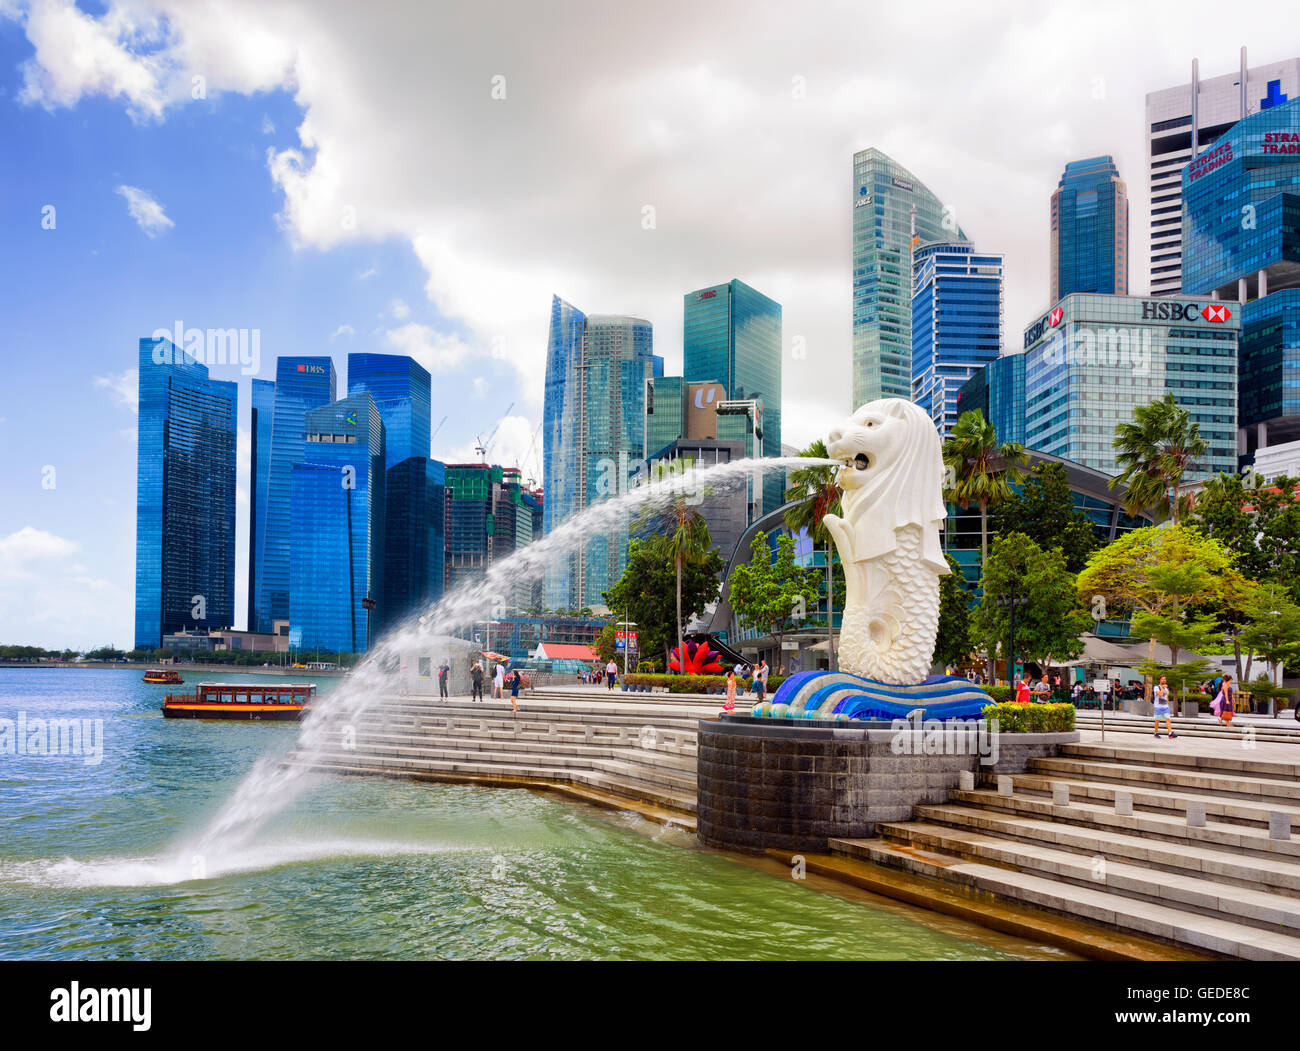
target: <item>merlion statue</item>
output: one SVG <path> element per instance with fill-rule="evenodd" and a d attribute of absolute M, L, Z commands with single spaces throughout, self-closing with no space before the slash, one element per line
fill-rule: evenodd
<path fill-rule="evenodd" d="M 946 515 L 943 493 L 944 466 L 938 433 L 929 416 L 913 403 L 900 399 L 882 399 L 866 404 L 829 433 L 828 457 L 844 462 L 836 480 L 843 491 L 843 516 L 828 515 L 824 520 L 834 540 L 845 570 L 846 598 L 838 650 L 840 669 L 881 683 L 918 684 L 927 678 L 931 666 L 939 615 L 939 577 L 950 572 L 940 544 L 939 528 Z"/>

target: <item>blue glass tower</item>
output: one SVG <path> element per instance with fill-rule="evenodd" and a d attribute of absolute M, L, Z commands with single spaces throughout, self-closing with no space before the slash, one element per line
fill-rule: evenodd
<path fill-rule="evenodd" d="M 1102 156 L 1068 163 L 1051 200 L 1051 277 L 1050 298 L 1053 303 L 1074 292 L 1126 295 L 1128 289 L 1128 239 L 1129 213 L 1126 187 L 1111 156 Z"/>
<path fill-rule="evenodd" d="M 912 399 L 930 415 L 941 436 L 946 438 L 958 419 L 958 395 L 961 387 L 973 374 L 998 357 L 1002 344 L 1003 301 L 1003 256 L 976 252 L 969 242 L 938 242 L 916 247 L 914 254 L 914 288 L 912 304 Z"/>
<path fill-rule="evenodd" d="M 291 467 L 290 591 L 289 634 L 291 648 L 362 652 L 368 648 L 366 597 L 380 603 L 384 597 L 385 477 L 383 468 L 385 449 L 384 427 L 373 398 L 364 392 L 307 412 L 304 419 L 305 433 L 300 460 Z M 378 610 L 372 627 L 378 627 Z"/>
<path fill-rule="evenodd" d="M 257 609 L 260 591 L 258 572 L 263 563 L 264 532 L 263 525 L 265 519 L 270 470 L 272 427 L 274 412 L 275 382 L 270 380 L 252 379 L 249 554 L 248 561 L 247 630 L 255 630 L 259 620 Z"/>
<path fill-rule="evenodd" d="M 1025 354 L 1017 352 L 999 357 L 974 373 L 959 390 L 957 402 L 958 417 L 969 411 L 979 411 L 993 426 L 999 442 L 1025 443 Z"/>
<path fill-rule="evenodd" d="M 386 476 L 386 525 L 384 579 L 385 585 L 381 622 L 385 626 L 398 623 L 441 599 L 444 591 L 446 468 L 442 462 L 425 457 L 413 456 L 387 469 Z"/>
<path fill-rule="evenodd" d="M 348 355 L 348 396 L 365 392 L 371 394 L 384 422 L 387 453 L 386 469 L 413 457 L 428 458 L 431 444 L 431 381 L 429 372 L 408 356 L 367 353 L 354 353 Z"/>
<path fill-rule="evenodd" d="M 729 282 L 684 294 L 684 379 L 686 383 L 708 380 L 722 383 L 728 399 L 757 401 L 761 405 L 761 456 L 781 457 L 782 325 L 782 306 L 737 279 Z M 762 513 L 774 511 L 783 503 L 784 477 L 777 471 L 764 476 Z"/>
<path fill-rule="evenodd" d="M 266 473 L 265 513 L 260 519 L 250 555 L 260 554 L 260 563 L 255 572 L 258 580 L 257 623 L 249 625 L 250 630 L 270 632 L 274 620 L 290 618 L 291 485 L 293 465 L 302 459 L 305 419 L 308 411 L 333 402 L 336 395 L 336 375 L 331 357 L 278 357 L 272 423 L 270 463 Z"/>
<path fill-rule="evenodd" d="M 147 338 L 139 341 L 139 416 L 138 423 L 135 648 L 158 649 L 163 635 L 184 630 L 233 627 L 234 599 L 237 383 L 210 379 L 208 369 L 168 340 Z"/>
<path fill-rule="evenodd" d="M 644 457 L 644 417 L 647 380 L 653 377 L 653 330 L 649 321 L 621 315 L 586 315 L 554 296 L 548 347 L 543 425 L 544 519 L 547 534 L 593 503 L 626 490 L 631 466 Z M 568 559 L 548 572 L 543 601 L 549 608 L 580 608 L 603 603 L 603 593 L 617 580 L 626 564 L 627 529 L 613 529 L 607 534 L 594 535 Z"/>

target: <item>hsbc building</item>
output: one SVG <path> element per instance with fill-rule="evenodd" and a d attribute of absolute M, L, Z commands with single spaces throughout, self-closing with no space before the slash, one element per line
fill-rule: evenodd
<path fill-rule="evenodd" d="M 1116 425 L 1133 420 L 1133 411 L 1172 392 L 1177 403 L 1188 411 L 1211 446 L 1209 457 L 1187 480 L 1204 479 L 1222 471 L 1233 472 L 1237 466 L 1237 353 L 1241 323 L 1238 303 L 1195 297 L 1165 298 L 1077 293 L 1065 297 L 1025 328 L 1023 336 L 1025 445 L 1113 475 L 1119 473 L 1113 441 Z"/>

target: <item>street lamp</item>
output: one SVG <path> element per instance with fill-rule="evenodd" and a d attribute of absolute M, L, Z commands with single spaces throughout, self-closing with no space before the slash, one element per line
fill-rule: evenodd
<path fill-rule="evenodd" d="M 362 599 L 362 605 L 366 612 L 366 647 L 368 653 L 371 647 L 371 613 L 376 607 L 377 603 L 373 598 L 368 595 Z"/>
<path fill-rule="evenodd" d="M 1028 604 L 1028 597 L 1019 595 L 1013 586 L 1010 595 L 999 596 L 995 601 L 997 606 L 1009 609 L 1009 629 L 1008 680 L 1014 688 L 1013 677 L 1015 673 L 1015 612 L 1017 608 Z"/>

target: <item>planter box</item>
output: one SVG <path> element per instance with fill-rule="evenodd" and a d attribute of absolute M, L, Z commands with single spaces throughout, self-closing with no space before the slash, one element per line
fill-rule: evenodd
<path fill-rule="evenodd" d="M 1183 718 L 1196 718 L 1200 715 L 1200 710 L 1198 702 L 1194 700 L 1186 700 L 1182 701 L 1181 714 Z"/>

